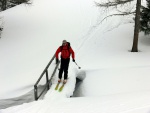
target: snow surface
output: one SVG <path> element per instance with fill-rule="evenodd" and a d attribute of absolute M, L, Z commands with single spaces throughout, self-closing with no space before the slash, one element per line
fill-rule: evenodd
<path fill-rule="evenodd" d="M 44 99 L 0 110 L 0 113 L 150 113 L 150 78 L 149 74 L 150 66 L 149 60 L 150 52 L 150 40 L 149 36 L 145 36 L 141 32 L 139 39 L 139 53 L 133 53 L 130 52 L 132 46 L 134 25 L 133 23 L 129 24 L 132 20 L 132 17 L 114 17 L 103 22 L 102 24 L 98 25 L 99 21 L 105 16 L 104 12 L 96 7 L 93 0 L 65 0 L 61 1 L 55 0 L 34 0 L 32 5 L 28 6 L 23 4 L 5 11 L 0 14 L 3 20 L 4 26 L 4 30 L 2 34 L 2 38 L 0 40 L 0 79 L 0 99 L 4 99 L 16 97 L 24 94 L 33 89 L 33 86 L 43 70 L 54 54 L 56 50 L 60 45 L 62 40 L 65 39 L 72 43 L 71 45 L 75 52 L 76 61 L 81 68 L 81 71 L 71 60 L 69 70 L 69 77 L 68 82 L 61 93 L 54 90 L 54 88 L 57 82 L 57 73 L 53 80 L 53 84 L 51 88 L 45 96 Z M 85 78 L 75 92 L 76 97 L 68 98 L 73 95 L 73 93 L 75 86 L 75 77 L 82 73 L 84 75 L 79 77 Z M 51 74 L 56 62 L 54 62 L 49 70 L 49 74 Z M 45 84 L 45 78 L 44 78 L 40 84 Z"/>

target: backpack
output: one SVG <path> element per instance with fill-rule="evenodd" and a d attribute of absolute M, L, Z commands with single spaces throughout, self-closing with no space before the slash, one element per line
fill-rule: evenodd
<path fill-rule="evenodd" d="M 71 46 L 70 47 L 70 42 L 67 42 L 68 46 L 68 51 L 71 52 L 69 50 Z M 63 48 L 63 47 L 64 46 L 60 46 L 61 52 Z"/>
<path fill-rule="evenodd" d="M 70 55 L 70 51 L 71 45 L 70 47 L 70 42 L 67 42 L 68 46 L 67 49 L 69 53 L 69 57 Z M 60 46 L 60 49 L 62 53 L 63 47 L 64 46 Z"/>

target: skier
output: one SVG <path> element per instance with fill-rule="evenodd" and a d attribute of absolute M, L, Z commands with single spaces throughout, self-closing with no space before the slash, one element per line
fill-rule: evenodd
<path fill-rule="evenodd" d="M 62 41 L 62 46 L 61 46 L 57 49 L 55 54 L 56 60 L 56 64 L 57 64 L 59 60 L 58 55 L 61 51 L 61 63 L 59 73 L 58 77 L 59 76 L 58 82 L 60 83 L 61 81 L 62 75 L 64 71 L 64 79 L 63 83 L 65 84 L 67 82 L 68 74 L 68 70 L 70 59 L 70 53 L 72 56 L 73 62 L 75 62 L 75 55 L 73 50 L 70 46 L 70 43 L 65 40 Z"/>

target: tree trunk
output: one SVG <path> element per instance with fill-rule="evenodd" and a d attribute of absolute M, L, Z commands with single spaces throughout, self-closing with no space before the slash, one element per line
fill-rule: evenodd
<path fill-rule="evenodd" d="M 134 37 L 133 42 L 132 51 L 130 52 L 138 52 L 138 39 L 139 35 L 140 21 L 140 12 L 141 4 L 141 0 L 137 0 L 136 9 L 135 23 L 134 33 Z"/>

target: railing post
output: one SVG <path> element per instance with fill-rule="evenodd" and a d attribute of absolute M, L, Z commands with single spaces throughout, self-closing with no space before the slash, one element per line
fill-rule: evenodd
<path fill-rule="evenodd" d="M 38 96 L 37 91 L 37 87 L 38 86 L 34 85 L 34 90 L 35 100 L 38 100 L 38 97 L 37 94 Z"/>
<path fill-rule="evenodd" d="M 46 83 L 48 83 L 48 70 L 46 70 Z M 49 90 L 49 83 L 47 86 L 47 90 Z"/>

